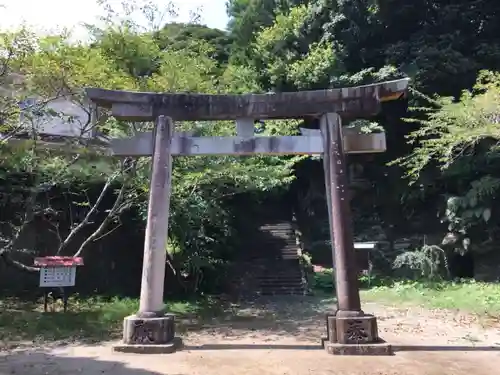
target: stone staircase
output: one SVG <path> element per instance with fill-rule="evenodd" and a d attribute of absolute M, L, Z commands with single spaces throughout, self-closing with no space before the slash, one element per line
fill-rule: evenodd
<path fill-rule="evenodd" d="M 308 289 L 303 274 L 299 260 L 300 251 L 296 241 L 294 229 L 291 221 L 288 217 L 287 210 L 275 210 L 267 210 L 268 213 L 274 211 L 275 215 L 255 215 L 253 223 L 262 223 L 247 227 L 242 233 L 245 239 L 245 245 L 242 251 L 244 255 L 239 264 L 239 275 L 240 279 L 238 283 L 242 295 L 250 296 L 261 295 L 304 295 Z"/>
<path fill-rule="evenodd" d="M 304 295 L 307 289 L 304 283 L 301 269 L 298 260 L 283 260 L 274 265 L 270 265 L 257 275 L 258 285 L 259 286 L 258 293 L 261 295 Z"/>

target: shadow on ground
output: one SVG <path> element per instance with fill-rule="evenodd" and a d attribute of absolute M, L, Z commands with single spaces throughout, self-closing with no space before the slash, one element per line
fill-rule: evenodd
<path fill-rule="evenodd" d="M 300 345 L 272 344 L 268 345 L 262 344 L 205 344 L 203 345 L 187 345 L 182 348 L 182 350 L 189 351 L 201 351 L 224 350 L 324 350 L 320 345 Z"/>
<path fill-rule="evenodd" d="M 88 309 L 79 309 L 78 311 L 58 312 L 46 312 L 41 311 L 40 305 L 36 303 L 13 301 L 6 302 L 4 300 L 1 305 L 2 311 L 0 315 L 0 348 L 18 344 L 29 345 L 35 345 L 43 343 L 58 341 L 63 345 L 65 340 L 71 341 L 82 340 L 99 340 L 110 336 L 116 324 L 103 316 L 103 312 L 98 309 L 94 310 Z"/>
<path fill-rule="evenodd" d="M 100 359 L 85 357 L 71 357 L 63 354 L 59 355 L 58 354 L 41 351 L 18 351 L 7 354 L 0 355 L 0 375 L 21 374 L 21 375 L 72 374 L 86 375 L 107 374 L 134 375 L 166 375 L 167 373 L 158 373 L 135 368 L 128 367 L 126 363 L 121 362 L 98 360 Z M 170 373 L 167 375 L 183 375 L 185 374 Z"/>
<path fill-rule="evenodd" d="M 75 343 L 82 343 L 89 344 L 118 339 L 121 335 L 123 319 L 137 311 L 137 301 L 125 299 L 121 300 L 117 299 L 109 301 L 94 299 L 80 301 L 75 299 L 70 302 L 67 313 L 62 311 L 62 303 L 50 307 L 56 311 L 43 312 L 42 304 L 34 302 L 27 302 L 16 299 L 2 299 L 0 303 L 0 350 L 16 348 L 37 347 L 42 345 L 57 346 Z M 189 326 L 199 326 L 201 321 L 210 320 L 214 317 L 223 313 L 225 304 L 213 299 L 208 299 L 189 302 L 168 302 L 170 309 L 179 317 L 178 332 L 183 334 Z"/>
<path fill-rule="evenodd" d="M 236 304 L 222 299 L 212 300 L 208 303 L 200 303 L 190 311 L 179 311 L 176 316 L 177 320 L 176 331 L 187 343 L 183 350 L 192 351 L 261 349 L 270 350 L 321 350 L 321 339 L 326 333 L 325 314 L 335 311 L 335 299 L 322 296 L 301 296 L 277 297 L 262 298 Z M 55 347 L 66 344 L 80 343 L 93 344 L 116 339 L 121 333 L 122 318 L 130 313 L 130 306 L 126 306 L 111 313 L 107 310 L 98 309 L 64 313 L 44 313 L 34 310 L 29 305 L 3 311 L 0 315 L 0 351 L 2 347 L 2 339 L 11 342 L 24 340 L 24 345 L 12 345 L 16 347 Z M 384 336 L 389 335 L 388 341 L 394 343 L 393 347 L 396 352 L 487 352 L 500 351 L 500 346 L 468 345 L 437 345 L 438 341 L 434 341 L 435 345 L 421 345 L 420 340 L 402 340 L 391 322 L 399 319 L 384 307 L 385 316 L 379 316 L 382 328 L 386 327 L 386 333 L 380 332 Z M 208 345 L 206 342 L 206 336 L 214 337 Z M 430 342 L 426 339 L 423 344 Z"/>
<path fill-rule="evenodd" d="M 223 298 L 211 299 L 176 307 L 175 303 L 170 304 L 176 316 L 176 330 L 178 335 L 183 336 L 200 333 L 211 333 L 235 339 L 248 337 L 259 331 L 277 336 L 309 338 L 313 344 L 318 343 L 325 330 L 324 314 L 334 309 L 333 300 L 319 297 L 302 296 L 281 297 L 275 296 L 235 304 Z M 110 302 L 96 301 L 72 302 L 69 306 L 69 311 L 65 313 L 61 311 L 43 313 L 40 304 L 30 302 L 10 301 L 2 300 L 0 304 L 0 350 L 5 349 L 35 347 L 54 347 L 76 343 L 91 344 L 118 339 L 121 334 L 122 322 L 124 317 L 136 311 L 135 301 L 118 301 Z"/>
<path fill-rule="evenodd" d="M 296 345 L 292 344 L 288 345 L 284 344 L 205 344 L 201 345 L 186 345 L 180 350 L 193 351 L 203 351 L 226 350 L 324 350 L 321 345 Z M 443 346 L 421 345 L 392 345 L 394 352 L 476 352 L 500 352 L 500 347 L 490 346 L 455 345 Z"/>
<path fill-rule="evenodd" d="M 279 296 L 273 297 L 269 296 L 247 302 L 243 302 L 226 309 L 224 313 L 212 319 L 190 325 L 185 323 L 187 334 L 195 334 L 200 331 L 224 337 L 228 339 L 239 339 L 259 334 L 260 331 L 269 336 L 264 341 L 271 341 L 280 337 L 294 338 L 317 344 L 326 333 L 325 315 L 335 310 L 335 302 L 333 298 L 329 298 L 310 296 Z"/>
<path fill-rule="evenodd" d="M 449 352 L 455 351 L 460 352 L 493 352 L 500 351 L 500 346 L 485 346 L 463 345 L 392 345 L 394 352 Z"/>

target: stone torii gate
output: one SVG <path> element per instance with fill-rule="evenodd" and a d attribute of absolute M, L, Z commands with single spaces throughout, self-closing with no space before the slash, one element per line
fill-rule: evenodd
<path fill-rule="evenodd" d="M 139 312 L 124 319 L 123 343 L 114 350 L 130 352 L 172 352 L 176 350 L 174 316 L 164 312 L 163 296 L 171 182 L 172 156 L 183 155 L 319 154 L 323 155 L 333 259 L 334 259 L 338 310 L 327 317 L 328 338 L 323 343 L 330 354 L 390 354 L 390 346 L 379 342 L 376 317 L 364 313 L 361 308 L 354 249 L 346 170 L 345 153 L 385 152 L 385 134 L 357 134 L 351 131 L 342 132 L 341 119 L 372 116 L 379 111 L 381 102 L 401 98 L 407 93 L 408 78 L 376 84 L 338 89 L 268 94 L 226 95 L 191 94 L 187 93 L 169 94 L 115 91 L 93 88 L 86 89 L 87 97 L 98 106 L 109 108 L 116 119 L 144 122 L 155 121 L 155 130 L 151 133 L 140 133 L 132 138 L 111 140 L 112 154 L 119 156 L 153 156 L 147 221 Z M 320 118 L 320 130 L 304 130 L 301 136 L 255 136 L 254 131 L 254 119 L 282 119 L 287 118 Z M 197 137 L 174 131 L 174 122 L 187 121 L 210 121 L 215 120 L 236 120 L 237 137 Z"/>

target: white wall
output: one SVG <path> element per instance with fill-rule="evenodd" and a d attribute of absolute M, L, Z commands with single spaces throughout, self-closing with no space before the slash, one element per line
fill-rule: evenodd
<path fill-rule="evenodd" d="M 56 136 L 77 137 L 92 137 L 91 126 L 88 124 L 89 118 L 88 112 L 83 109 L 81 105 L 73 103 L 70 99 L 63 98 L 49 102 L 43 110 L 40 116 L 33 115 L 27 116 L 21 115 L 21 121 L 26 122 L 30 127 L 31 121 L 27 121 L 32 119 L 32 123 L 40 134 Z M 33 105 L 35 99 L 30 99 L 25 102 L 28 106 Z M 57 116 L 52 116 L 47 113 L 49 109 L 58 114 Z"/>
<path fill-rule="evenodd" d="M 43 134 L 61 136 L 82 137 L 91 137 L 91 125 L 88 124 L 89 120 L 88 112 L 83 109 L 79 104 L 76 104 L 66 99 L 63 98 L 53 101 L 48 104 L 48 108 L 60 114 L 63 117 L 56 117 L 42 118 L 38 123 L 38 131 Z"/>
<path fill-rule="evenodd" d="M 74 137 L 91 137 L 92 135 L 90 131 L 85 132 L 82 136 L 82 129 L 89 121 L 87 112 L 78 104 L 73 103 L 69 98 L 60 98 L 51 102 L 46 106 L 61 116 L 25 116 L 21 114 L 21 121 L 26 123 L 30 127 L 32 122 L 27 120 L 33 119 L 33 123 L 37 129 L 39 133 L 48 135 Z M 7 96 L 11 96 L 14 90 L 10 84 L 19 84 L 22 80 L 22 76 L 15 74 L 10 74 L 5 82 L 6 86 L 0 88 L 0 95 Z M 29 98 L 20 105 L 22 109 L 24 105 L 32 106 L 36 102 L 34 98 Z M 88 131 L 91 126 L 87 126 Z"/>

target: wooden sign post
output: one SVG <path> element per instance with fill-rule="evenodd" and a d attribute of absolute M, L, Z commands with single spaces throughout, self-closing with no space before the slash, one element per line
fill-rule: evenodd
<path fill-rule="evenodd" d="M 406 94 L 409 79 L 402 79 L 364 86 L 337 89 L 269 94 L 227 95 L 140 93 L 89 88 L 85 91 L 90 100 L 99 106 L 111 109 L 113 116 L 121 120 L 140 121 L 156 121 L 154 133 L 141 133 L 132 138 L 111 141 L 111 153 L 118 156 L 152 156 L 153 158 L 140 304 L 138 313 L 125 319 L 123 343 L 114 348 L 119 351 L 143 353 L 174 351 L 174 317 L 162 311 L 166 242 L 168 234 L 168 216 L 171 185 L 171 157 L 179 155 L 319 154 L 324 156 L 324 166 L 333 260 L 335 270 L 338 310 L 327 318 L 328 341 L 324 344 L 330 354 L 391 354 L 390 345 L 380 343 L 375 316 L 364 313 L 361 308 L 354 249 L 346 170 L 345 153 L 369 153 L 386 151 L 385 134 L 359 134 L 341 127 L 341 118 L 369 117 L 379 112 L 381 102 L 400 98 Z M 301 136 L 256 136 L 253 131 L 255 119 L 320 118 L 320 129 L 303 131 Z M 175 133 L 173 121 L 212 121 L 217 120 L 236 120 L 237 137 L 194 137 L 185 133 Z"/>

